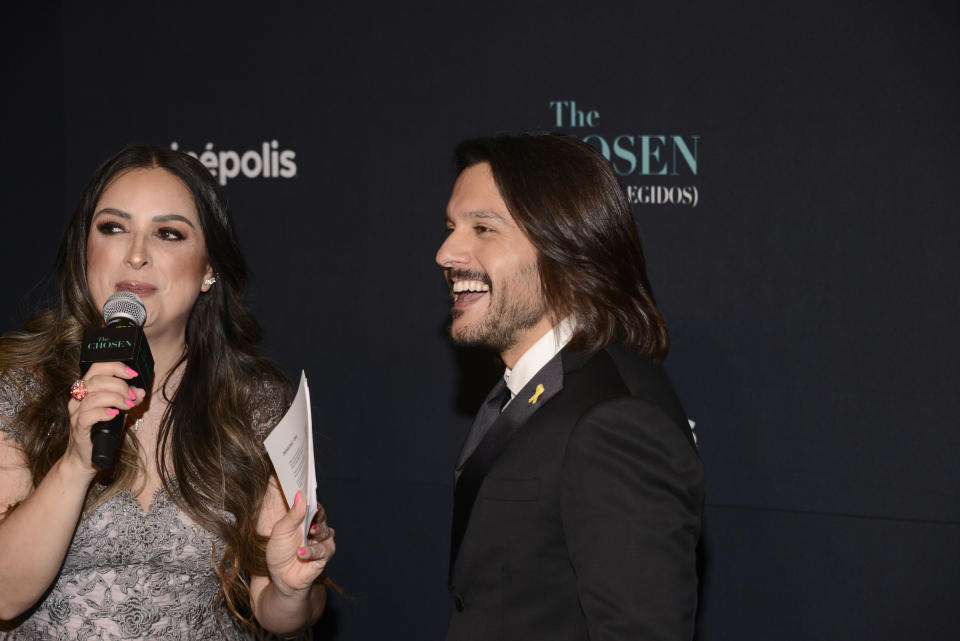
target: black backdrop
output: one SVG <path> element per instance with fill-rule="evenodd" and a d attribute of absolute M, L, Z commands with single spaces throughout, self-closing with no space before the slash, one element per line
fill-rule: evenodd
<path fill-rule="evenodd" d="M 53 4 L 8 10 L 4 23 L 3 268 L 8 288 L 0 309 L 5 328 L 18 326 L 42 290 L 63 224 L 96 164 L 128 141 L 141 141 L 200 152 L 222 174 L 254 280 L 250 301 L 269 334 L 263 348 L 294 378 L 305 368 L 313 393 L 320 490 L 339 538 L 332 572 L 347 594 L 333 600 L 316 636 L 335 640 L 438 639 L 449 612 L 445 589 L 452 465 L 490 370 L 470 376 L 463 366 L 479 357 L 454 351 L 442 335 L 448 302 L 433 256 L 443 237 L 441 216 L 452 181 L 451 148 L 463 137 L 508 130 L 555 129 L 620 150 L 614 160 L 634 198 L 655 292 L 675 338 L 667 368 L 697 428 L 708 486 L 706 562 L 699 639 L 935 639 L 956 637 L 957 577 L 960 573 L 960 473 L 958 469 L 958 208 L 954 201 L 960 138 L 960 19 L 956 2 L 815 2 L 782 4 L 751 0 L 719 6 L 670 3 L 489 2 L 485 3 L 280 3 L 251 9 L 230 2 Z"/>

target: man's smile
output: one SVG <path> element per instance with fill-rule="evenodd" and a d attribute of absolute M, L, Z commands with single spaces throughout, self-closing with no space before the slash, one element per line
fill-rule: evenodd
<path fill-rule="evenodd" d="M 450 288 L 455 303 L 470 303 L 478 299 L 491 290 L 488 284 L 478 280 L 463 280 L 453 282 Z"/>
<path fill-rule="evenodd" d="M 445 276 L 454 304 L 454 308 L 470 305 L 490 293 L 491 289 L 490 277 L 484 272 L 477 270 L 448 270 Z"/>

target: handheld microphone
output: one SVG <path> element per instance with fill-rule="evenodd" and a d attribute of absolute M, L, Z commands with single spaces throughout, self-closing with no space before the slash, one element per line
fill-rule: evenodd
<path fill-rule="evenodd" d="M 146 309 L 140 297 L 129 291 L 120 291 L 110 296 L 104 305 L 103 312 L 106 327 L 85 329 L 83 336 L 79 362 L 81 371 L 84 375 L 93 363 L 119 361 L 136 371 L 138 376 L 128 381 L 129 385 L 143 388 L 148 394 L 151 390 L 154 362 L 142 326 L 146 319 Z M 92 453 L 91 462 L 101 471 L 113 466 L 115 451 L 122 437 L 126 411 L 120 410 L 118 415 L 109 420 L 94 424 L 91 428 Z"/>

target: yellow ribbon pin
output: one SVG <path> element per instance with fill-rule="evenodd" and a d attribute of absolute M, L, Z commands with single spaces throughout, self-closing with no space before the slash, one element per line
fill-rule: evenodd
<path fill-rule="evenodd" d="M 543 384 L 538 384 L 536 388 L 535 393 L 529 398 L 528 403 L 531 404 L 535 404 L 538 400 L 540 396 L 545 390 Z"/>

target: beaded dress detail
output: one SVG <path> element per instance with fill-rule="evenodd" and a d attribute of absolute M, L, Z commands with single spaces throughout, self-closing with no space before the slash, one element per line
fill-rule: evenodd
<path fill-rule="evenodd" d="M 219 559 L 224 546 L 220 539 L 194 522 L 162 487 L 157 492 L 150 510 L 145 513 L 129 489 L 115 496 L 81 518 L 58 577 L 44 598 L 20 619 L 19 625 L 0 632 L 0 640 L 56 639 L 60 641 L 142 639 L 198 640 L 219 639 L 236 640 L 257 638 L 255 633 L 242 625 L 223 606 L 218 611 L 214 605 L 220 582 L 213 570 L 214 554 Z M 36 383 L 10 371 L 0 379 L 0 438 L 20 440 L 21 434 L 14 421 L 25 400 L 23 390 Z M 270 407 L 254 413 L 267 424 L 257 432 L 267 431 L 282 415 L 280 407 Z"/>

